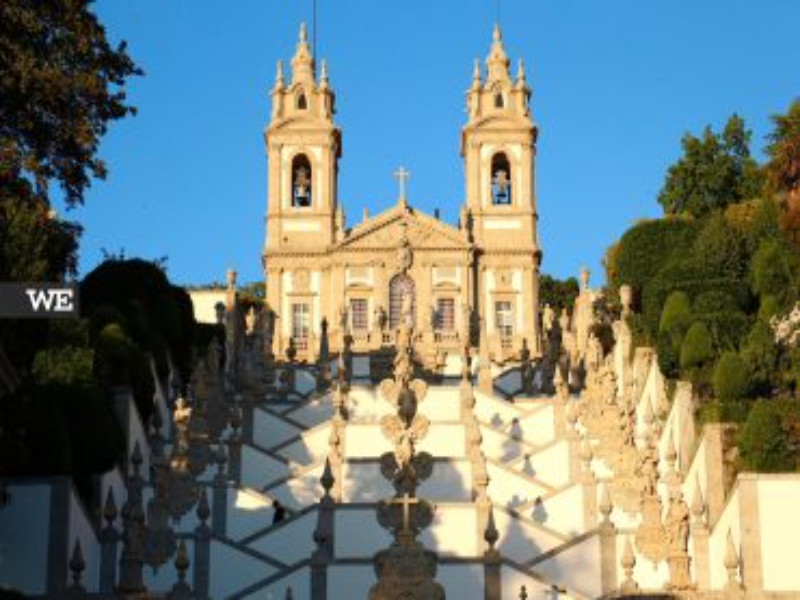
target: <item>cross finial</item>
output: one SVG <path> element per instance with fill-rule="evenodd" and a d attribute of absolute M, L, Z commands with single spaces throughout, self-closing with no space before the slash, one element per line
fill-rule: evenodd
<path fill-rule="evenodd" d="M 407 182 L 410 177 L 411 173 L 404 168 L 406 167 L 400 166 L 393 174 L 398 181 L 399 185 L 399 193 L 398 200 L 402 201 L 406 201 L 407 197 L 406 194 Z"/>

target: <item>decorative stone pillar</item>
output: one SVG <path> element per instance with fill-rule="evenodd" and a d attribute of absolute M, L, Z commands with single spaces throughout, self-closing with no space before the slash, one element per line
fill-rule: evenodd
<path fill-rule="evenodd" d="M 242 425 L 241 409 L 236 405 L 232 410 L 230 420 L 231 431 L 227 441 L 228 449 L 228 453 L 229 475 L 231 479 L 238 487 L 241 483 L 242 445 L 242 438 L 240 433 L 240 429 Z"/>
<path fill-rule="evenodd" d="M 145 553 L 144 543 L 146 534 L 145 527 L 145 515 L 142 503 L 142 490 L 144 482 L 140 475 L 142 460 L 141 450 L 137 440 L 131 459 L 133 473 L 128 477 L 127 488 L 127 498 L 122 510 L 123 530 L 122 538 L 123 544 L 120 560 L 120 571 L 118 591 L 124 594 L 143 594 L 147 592 L 143 577 L 143 569 Z"/>
<path fill-rule="evenodd" d="M 214 456 L 217 466 L 217 471 L 214 477 L 213 486 L 211 524 L 213 535 L 222 536 L 226 535 L 227 523 L 228 485 L 227 475 L 225 471 L 226 459 L 225 447 L 220 443 Z"/>
<path fill-rule="evenodd" d="M 620 561 L 625 577 L 620 586 L 620 592 L 624 595 L 636 595 L 639 591 L 639 587 L 633 577 L 633 573 L 636 563 L 636 558 L 631 540 L 631 535 L 625 537 L 625 544 L 622 556 Z"/>
<path fill-rule="evenodd" d="M 597 526 L 597 486 L 596 479 L 592 470 L 591 465 L 593 457 L 593 452 L 591 443 L 587 437 L 584 437 L 581 447 L 581 458 L 582 462 L 581 481 L 583 491 L 584 505 L 584 526 L 587 531 Z"/>
<path fill-rule="evenodd" d="M 601 588 L 604 594 L 608 594 L 617 589 L 617 568 L 616 529 L 610 518 L 614 508 L 607 484 L 602 484 L 600 505 L 599 510 L 602 517 L 599 527 L 599 534 L 601 557 Z"/>
<path fill-rule="evenodd" d="M 479 389 L 485 394 L 490 396 L 494 394 L 493 384 L 493 380 L 491 372 L 491 364 L 488 335 L 484 316 L 481 322 L 479 349 L 479 361 L 478 384 Z"/>
<path fill-rule="evenodd" d="M 69 598 L 77 598 L 86 597 L 86 589 L 82 582 L 82 575 L 86 567 L 79 539 L 76 540 L 68 566 L 72 576 L 72 581 L 67 588 L 67 594 Z"/>
<path fill-rule="evenodd" d="M 201 599 L 208 598 L 210 574 L 210 554 L 211 532 L 207 522 L 211 513 L 205 488 L 200 488 L 196 512 L 199 522 L 194 533 L 194 558 L 193 585 L 195 598 Z"/>
<path fill-rule="evenodd" d="M 705 518 L 706 514 L 706 509 L 698 479 L 696 479 L 691 508 L 693 520 L 691 530 L 691 536 L 693 547 L 693 553 L 694 579 L 700 591 L 709 590 L 711 578 L 709 552 L 709 529 Z"/>
<path fill-rule="evenodd" d="M 101 554 L 100 561 L 99 593 L 109 594 L 114 591 L 116 579 L 118 551 L 118 545 L 120 538 L 119 532 L 115 526 L 115 522 L 118 516 L 118 512 L 112 487 L 109 487 L 103 510 L 103 517 L 105 524 L 100 533 Z"/>
<path fill-rule="evenodd" d="M 185 541 L 181 540 L 178 546 L 174 562 L 174 564 L 178 579 L 167 596 L 167 600 L 192 600 L 201 596 L 193 595 L 191 587 L 186 581 L 187 573 L 190 563 L 186 546 Z"/>
<path fill-rule="evenodd" d="M 484 553 L 484 600 L 502 600 L 502 586 L 500 552 L 494 547 L 500 537 L 496 527 L 491 504 L 489 505 L 487 523 L 484 535 L 487 547 Z"/>
<path fill-rule="evenodd" d="M 314 540 L 317 547 L 311 556 L 311 600 L 327 600 L 327 576 L 328 566 L 334 555 L 335 503 L 330 493 L 334 483 L 334 478 L 330 462 L 327 460 L 320 480 L 324 493 L 318 505 L 318 515 L 317 525 L 314 532 Z"/>

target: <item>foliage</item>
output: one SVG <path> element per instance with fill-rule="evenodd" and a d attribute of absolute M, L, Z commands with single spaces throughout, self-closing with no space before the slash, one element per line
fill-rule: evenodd
<path fill-rule="evenodd" d="M 754 325 L 744 342 L 741 350 L 741 354 L 751 378 L 751 391 L 756 395 L 763 395 L 768 393 L 775 382 L 774 375 L 779 361 L 779 351 L 774 339 L 774 334 L 768 323 L 759 319 Z"/>
<path fill-rule="evenodd" d="M 41 386 L 48 385 L 91 385 L 93 378 L 94 353 L 91 349 L 78 347 L 50 347 L 37 352 L 33 364 L 33 374 L 36 384 Z"/>
<path fill-rule="evenodd" d="M 762 297 L 772 296 L 781 308 L 789 306 L 797 296 L 797 287 L 796 274 L 798 270 L 798 260 L 796 252 L 781 239 L 764 239 L 752 260 L 751 267 L 751 279 L 753 292 Z"/>
<path fill-rule="evenodd" d="M 768 136 L 769 143 L 765 148 L 765 152 L 769 158 L 765 168 L 770 184 L 779 191 L 788 192 L 799 189 L 800 183 L 800 99 L 794 99 L 786 115 L 775 115 L 771 117 L 775 128 Z"/>
<path fill-rule="evenodd" d="M 576 278 L 570 277 L 564 280 L 560 280 L 549 275 L 544 274 L 540 277 L 539 286 L 539 297 L 541 306 L 549 305 L 558 314 L 562 309 L 567 308 L 570 312 L 574 305 L 575 300 L 579 293 L 579 285 Z"/>
<path fill-rule="evenodd" d="M 115 320 L 142 351 L 150 353 L 162 367 L 166 363 L 165 352 L 169 350 L 184 379 L 188 379 L 192 355 L 192 347 L 195 324 L 191 300 L 184 290 L 171 284 L 162 270 L 152 263 L 141 259 L 119 260 L 111 259 L 104 262 L 86 276 L 81 285 L 82 313 L 93 322 L 107 323 Z M 92 326 L 94 332 L 101 330 Z"/>
<path fill-rule="evenodd" d="M 684 335 L 690 326 L 692 318 L 690 301 L 688 295 L 682 291 L 675 291 L 668 297 L 661 315 L 659 330 L 660 333 L 665 333 L 671 337 L 676 346 L 680 346 Z"/>
<path fill-rule="evenodd" d="M 796 400 L 759 400 L 753 405 L 745 422 L 739 433 L 738 440 L 739 455 L 742 465 L 747 469 L 762 472 L 796 471 L 798 466 L 797 440 L 793 438 L 800 414 L 800 402 Z"/>
<path fill-rule="evenodd" d="M 692 324 L 685 337 L 681 346 L 680 357 L 680 367 L 685 370 L 700 367 L 702 366 L 714 357 L 714 350 L 710 333 L 706 325 L 701 320 Z"/>
<path fill-rule="evenodd" d="M 28 198 L 33 195 L 49 204 L 49 184 L 56 181 L 63 191 L 66 203 L 70 206 L 81 203 L 92 178 L 103 178 L 106 173 L 105 165 L 97 156 L 98 146 L 110 123 L 135 111 L 126 102 L 125 86 L 127 78 L 141 73 L 128 56 L 124 42 L 115 48 L 108 43 L 105 30 L 90 9 L 91 0 L 74 0 L 67 2 L 39 2 L 31 0 L 4 0 L 0 7 L 0 115 L 0 187 L 15 189 L 17 197 Z"/>
<path fill-rule="evenodd" d="M 749 149 L 750 131 L 746 130 L 744 121 L 734 114 L 728 120 L 722 132 L 717 134 L 708 126 L 700 138 L 687 133 L 682 140 L 683 156 L 669 168 L 664 185 L 657 197 L 666 215 L 687 214 L 699 217 L 736 202 L 757 197 L 763 188 L 763 177 L 755 160 L 751 158 Z"/>
<path fill-rule="evenodd" d="M 243 306 L 244 310 L 248 310 L 252 307 L 262 307 L 266 300 L 266 286 L 264 281 L 258 281 L 242 286 L 237 292 L 237 297 Z"/>
<path fill-rule="evenodd" d="M 737 402 L 746 398 L 750 389 L 750 377 L 746 363 L 736 352 L 728 351 L 721 356 L 716 365 L 713 375 L 713 385 L 716 396 L 722 403 Z"/>

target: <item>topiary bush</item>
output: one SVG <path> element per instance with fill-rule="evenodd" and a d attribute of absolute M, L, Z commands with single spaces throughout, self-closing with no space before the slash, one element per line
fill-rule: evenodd
<path fill-rule="evenodd" d="M 712 343 L 711 335 L 704 322 L 696 322 L 689 329 L 682 343 L 679 360 L 681 369 L 691 369 L 700 367 L 709 361 L 714 357 L 714 349 Z"/>
<path fill-rule="evenodd" d="M 739 432 L 738 445 L 740 461 L 745 469 L 761 472 L 794 472 L 798 467 L 798 458 L 792 438 L 792 431 L 797 422 L 800 404 L 797 400 L 759 400 L 752 407 L 745 423 Z"/>
<path fill-rule="evenodd" d="M 722 355 L 716 365 L 713 375 L 713 387 L 716 396 L 722 403 L 737 402 L 747 397 L 750 390 L 750 377 L 746 363 L 736 352 L 728 351 Z"/>

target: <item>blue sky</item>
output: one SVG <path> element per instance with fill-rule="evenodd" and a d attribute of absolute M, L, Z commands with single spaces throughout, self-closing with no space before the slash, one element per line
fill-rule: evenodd
<path fill-rule="evenodd" d="M 524 58 L 533 90 L 532 111 L 540 128 L 537 187 L 545 272 L 565 278 L 588 264 L 596 284 L 603 279 L 600 263 L 605 249 L 635 220 L 659 215 L 656 196 L 668 165 L 679 156 L 681 136 L 710 124 L 718 129 L 732 112 L 740 113 L 754 133 L 754 147 L 759 153 L 770 127 L 768 115 L 784 111 L 800 91 L 800 3 L 796 0 L 502 0 L 501 21 L 506 48 L 513 60 Z M 235 266 L 244 282 L 259 279 L 267 169 L 261 133 L 270 113 L 268 91 L 274 79 L 275 62 L 292 56 L 300 20 L 311 20 L 311 0 L 99 0 L 95 7 L 113 40 L 126 39 L 131 54 L 147 74 L 130 84 L 130 99 L 140 114 L 112 127 L 100 150 L 110 169 L 107 181 L 94 183 L 85 206 L 65 215 L 84 224 L 80 270 L 85 273 L 102 260 L 102 249 L 150 258 L 167 256 L 170 278 L 182 284 L 222 280 L 227 266 Z M 447 221 L 455 221 L 463 196 L 463 176 L 458 144 L 473 59 L 488 53 L 496 2 L 489 0 L 318 0 L 317 55 L 328 58 L 331 82 L 337 94 L 337 120 L 342 129 L 344 154 L 340 167 L 340 195 L 350 224 L 360 220 L 363 205 L 373 214 L 394 204 L 397 192 L 392 173 L 401 163 L 412 172 L 408 195 L 413 206 L 429 212 L 438 207 Z"/>

